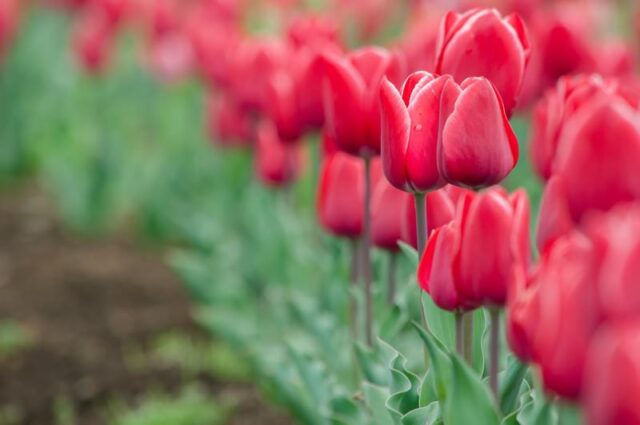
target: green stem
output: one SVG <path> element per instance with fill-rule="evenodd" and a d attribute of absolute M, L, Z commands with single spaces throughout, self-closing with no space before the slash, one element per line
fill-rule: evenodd
<path fill-rule="evenodd" d="M 359 248 L 360 244 L 357 239 L 353 239 L 350 241 L 351 251 L 351 258 L 349 282 L 350 291 L 349 296 L 349 310 L 348 312 L 350 329 L 353 342 L 357 342 L 359 337 L 358 327 L 358 312 L 357 291 L 359 276 Z"/>
<path fill-rule="evenodd" d="M 474 327 L 474 311 L 464 313 L 463 318 L 463 336 L 464 334 L 463 348 L 464 358 L 469 365 L 473 365 L 473 349 Z"/>
<path fill-rule="evenodd" d="M 498 377 L 499 369 L 500 347 L 500 311 L 496 308 L 490 308 L 491 326 L 490 351 L 490 361 L 489 380 L 491 389 L 497 401 L 499 399 Z"/>
<path fill-rule="evenodd" d="M 389 252 L 388 275 L 388 287 L 387 300 L 389 305 L 392 306 L 395 304 L 396 298 L 396 292 L 397 282 L 396 278 L 397 260 L 397 252 Z"/>
<path fill-rule="evenodd" d="M 464 349 L 464 332 L 463 321 L 464 313 L 459 311 L 455 313 L 456 340 L 456 350 L 458 354 L 463 355 Z"/>
<path fill-rule="evenodd" d="M 372 276 L 371 251 L 371 165 L 371 160 L 368 156 L 364 158 L 364 215 L 363 244 L 362 249 L 364 286 L 365 294 L 365 315 L 366 337 L 366 342 L 369 347 L 373 347 L 373 299 Z"/>

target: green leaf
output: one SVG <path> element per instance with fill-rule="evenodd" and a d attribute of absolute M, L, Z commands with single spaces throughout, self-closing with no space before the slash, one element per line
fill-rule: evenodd
<path fill-rule="evenodd" d="M 578 406 L 562 403 L 556 406 L 558 414 L 558 423 L 564 425 L 579 425 L 583 424 L 582 413 Z"/>
<path fill-rule="evenodd" d="M 488 357 L 485 350 L 488 350 L 488 344 L 490 333 L 490 321 L 485 309 L 477 309 L 473 314 L 473 330 L 474 334 L 473 339 L 473 367 L 480 376 L 484 376 L 486 366 L 485 361 Z"/>
<path fill-rule="evenodd" d="M 455 354 L 451 356 L 452 366 L 453 386 L 451 394 L 445 402 L 444 417 L 444 422 L 448 425 L 496 425 L 500 424 L 500 418 L 498 413 L 492 396 L 488 388 L 468 365 Z"/>
<path fill-rule="evenodd" d="M 412 411 L 407 414 L 402 418 L 401 425 L 435 425 L 441 422 L 441 417 L 440 406 L 438 402 L 434 402 L 426 406 L 416 409 Z"/>
<path fill-rule="evenodd" d="M 501 425 L 520 425 L 520 424 L 517 418 L 518 412 L 514 412 L 502 419 Z"/>
<path fill-rule="evenodd" d="M 524 405 L 517 415 L 518 422 L 522 425 L 557 425 L 557 415 L 556 415 L 551 402 L 545 399 L 543 395 L 535 393 L 532 401 Z"/>
<path fill-rule="evenodd" d="M 399 241 L 398 244 L 401 250 L 404 254 L 409 260 L 414 269 L 417 269 L 419 262 L 419 255 L 416 249 L 402 241 Z"/>
<path fill-rule="evenodd" d="M 455 326 L 455 315 L 448 311 L 439 308 L 433 301 L 429 294 L 422 292 L 421 299 L 425 312 L 429 330 L 451 351 L 455 350 L 456 333 Z"/>
<path fill-rule="evenodd" d="M 418 324 L 414 322 L 413 324 L 426 347 L 431 361 L 433 376 L 434 391 L 439 401 L 444 402 L 447 398 L 450 389 L 450 384 L 452 376 L 452 365 L 447 347 L 432 334 L 424 329 Z"/>
<path fill-rule="evenodd" d="M 390 396 L 386 402 L 386 405 L 396 425 L 401 425 L 402 417 L 407 413 L 419 407 L 419 391 L 421 382 L 419 377 L 406 368 L 407 358 L 393 347 L 381 340 L 382 347 L 389 351 L 393 356 L 389 363 L 390 378 L 389 383 L 389 388 Z"/>
<path fill-rule="evenodd" d="M 384 360 L 378 350 L 374 350 L 360 343 L 355 343 L 355 349 L 356 357 L 361 371 L 366 381 L 379 385 L 387 385 L 387 371 Z"/>
<path fill-rule="evenodd" d="M 501 377 L 500 390 L 500 402 L 501 410 L 505 415 L 509 415 L 516 410 L 522 384 L 523 381 L 528 371 L 528 366 L 520 362 L 513 356 L 508 367 Z"/>
<path fill-rule="evenodd" d="M 363 385 L 364 396 L 366 404 L 371 416 L 371 425 L 395 425 L 390 414 L 385 405 L 389 394 L 387 390 L 383 387 L 366 382 Z"/>
<path fill-rule="evenodd" d="M 328 418 L 332 425 L 344 425 L 367 424 L 366 419 L 361 405 L 357 404 L 352 398 L 345 396 L 339 396 L 333 398 L 330 403 L 330 410 L 331 412 Z"/>
<path fill-rule="evenodd" d="M 434 377 L 433 376 L 432 367 L 426 373 L 422 380 L 419 399 L 419 407 L 425 407 L 433 402 L 438 400 L 437 396 L 435 392 L 433 381 Z"/>
<path fill-rule="evenodd" d="M 393 340 L 402 330 L 406 325 L 408 321 L 407 315 L 396 305 L 385 312 L 385 316 L 381 322 L 379 334 L 379 338 L 388 341 Z"/>

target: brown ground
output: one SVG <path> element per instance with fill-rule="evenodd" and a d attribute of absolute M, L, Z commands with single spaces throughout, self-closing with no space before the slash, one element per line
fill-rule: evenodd
<path fill-rule="evenodd" d="M 70 399 L 77 414 L 77 425 L 104 424 L 105 405 L 115 396 L 124 398 L 132 404 L 150 388 L 174 391 L 181 386 L 181 374 L 177 370 L 165 367 L 133 373 L 126 363 L 126 352 L 132 345 L 141 344 L 168 330 L 198 332 L 190 320 L 188 302 L 177 279 L 163 263 L 160 254 L 142 250 L 122 237 L 94 240 L 83 239 L 71 235 L 61 229 L 46 198 L 37 190 L 30 188 L 0 192 L 0 319 L 11 318 L 26 326 L 34 341 L 26 351 L 0 360 L 0 406 L 17 406 L 24 416 L 21 424 L 42 425 L 53 423 L 53 404 L 62 397 Z M 206 385 L 213 397 L 228 397 L 230 393 L 240 403 L 229 425 L 283 425 L 292 423 L 264 402 L 251 385 L 220 382 L 214 378 L 206 380 Z"/>

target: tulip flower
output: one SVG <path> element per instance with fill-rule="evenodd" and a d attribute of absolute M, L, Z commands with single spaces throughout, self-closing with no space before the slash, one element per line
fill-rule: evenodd
<path fill-rule="evenodd" d="M 380 118 L 378 94 L 383 77 L 387 76 L 392 81 L 399 82 L 404 76 L 404 63 L 400 57 L 380 48 L 368 47 L 352 52 L 345 58 L 327 54 L 320 56 L 325 78 L 324 107 L 327 130 L 335 140 L 338 148 L 353 155 L 366 157 L 380 154 Z"/>
<path fill-rule="evenodd" d="M 357 238 L 361 236 L 363 228 L 364 207 L 363 203 L 364 195 L 364 178 L 363 173 L 364 165 L 359 159 L 338 151 L 324 159 L 321 168 L 317 193 L 317 214 L 321 225 L 329 232 L 337 236 L 349 238 Z"/>
<path fill-rule="evenodd" d="M 553 172 L 559 178 L 563 180 L 566 190 L 566 203 L 569 213 L 575 222 L 579 223 L 587 211 L 594 210 L 607 210 L 619 203 L 640 199 L 640 180 L 638 176 L 638 165 L 640 161 L 640 128 L 638 111 L 624 99 L 610 93 L 599 93 L 593 97 L 565 123 L 558 145 Z"/>
<path fill-rule="evenodd" d="M 468 77 L 486 77 L 495 85 L 503 100 L 508 117 L 516 104 L 523 81 L 530 48 L 525 26 L 519 16 L 514 14 L 504 18 L 494 9 L 475 10 L 460 14 L 451 12 L 442 20 L 438 42 L 435 72 L 439 74 L 451 74 L 456 81 L 461 82 Z"/>
<path fill-rule="evenodd" d="M 481 305 L 494 306 L 505 305 L 509 286 L 513 279 L 513 268 L 517 266 L 527 269 L 529 262 L 529 204 L 525 191 L 519 191 L 508 197 L 499 187 L 476 194 L 469 192 L 464 194 L 458 205 L 458 218 L 440 230 L 436 229 L 429 238 L 426 251 L 421 260 L 418 273 L 421 286 L 425 291 L 431 294 L 436 304 L 447 310 L 464 310 L 476 308 Z"/>
<path fill-rule="evenodd" d="M 220 146 L 225 147 L 244 147 L 252 145 L 254 140 L 254 126 L 251 117 L 244 113 L 232 97 L 227 94 L 218 95 L 213 93 L 208 96 L 207 103 L 206 119 L 209 137 L 214 142 Z"/>
<path fill-rule="evenodd" d="M 96 75 L 101 73 L 108 65 L 115 40 L 116 30 L 110 22 L 101 14 L 87 14 L 78 21 L 74 30 L 73 39 L 73 44 L 74 52 L 79 62 L 87 73 Z"/>
<path fill-rule="evenodd" d="M 528 322 L 532 356 L 540 369 L 544 386 L 548 391 L 569 399 L 577 399 L 582 395 L 584 365 L 590 340 L 600 321 L 601 315 L 598 308 L 597 295 L 595 281 L 597 260 L 591 241 L 579 232 L 575 232 L 555 242 L 544 255 L 538 271 L 531 285 L 539 291 L 537 305 L 529 309 L 530 316 L 523 323 Z"/>
<path fill-rule="evenodd" d="M 554 176 L 549 181 L 543 193 L 541 201 L 539 216 L 537 223 L 536 239 L 538 248 L 540 252 L 546 251 L 553 243 L 557 239 L 569 233 L 574 229 L 575 225 L 568 208 L 566 197 L 566 185 L 563 179 L 559 176 Z"/>
<path fill-rule="evenodd" d="M 19 6 L 17 0 L 4 0 L 0 5 L 0 59 L 1 59 L 10 42 L 17 28 L 18 24 Z"/>
<path fill-rule="evenodd" d="M 640 360 L 638 356 L 640 349 L 640 322 L 636 321 L 612 324 L 601 329 L 596 335 L 590 345 L 584 380 L 585 392 L 583 404 L 585 408 L 586 424 L 591 425 L 637 425 L 640 421 L 640 405 L 637 401 L 640 397 Z"/>
<path fill-rule="evenodd" d="M 256 155 L 255 164 L 256 172 L 262 182 L 268 186 L 279 187 L 288 186 L 296 179 L 300 172 L 302 167 L 302 152 L 298 146 L 291 146 L 284 143 L 279 139 L 273 124 L 267 121 L 263 121 L 258 125 L 256 140 Z"/>

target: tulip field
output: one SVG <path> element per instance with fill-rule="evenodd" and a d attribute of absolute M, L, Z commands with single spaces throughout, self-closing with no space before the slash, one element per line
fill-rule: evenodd
<path fill-rule="evenodd" d="M 153 305 L 154 316 L 115 315 L 106 328 L 189 321 L 207 344 L 223 344 L 226 354 L 200 350 L 183 338 L 165 339 L 179 362 L 213 371 L 205 381 L 214 388 L 241 375 L 271 406 L 250 411 L 246 403 L 223 404 L 215 392 L 154 398 L 129 416 L 74 419 L 74 410 L 96 402 L 97 390 L 78 400 L 54 397 L 54 419 L 9 413 L 2 398 L 23 378 L 3 372 L 20 363 L 20 351 L 4 362 L 2 322 L 16 319 L 0 300 L 0 425 L 35 424 L 219 425 L 296 423 L 310 425 L 640 425 L 640 2 L 625 0 L 0 0 L 0 242 L 0 299 L 10 286 L 20 299 L 64 297 L 62 289 L 44 293 L 25 283 L 23 291 L 2 272 L 13 267 L 9 243 L 13 225 L 3 225 L 2 207 L 19 187 L 32 187 L 52 202 L 55 218 L 75 242 L 64 246 L 125 240 L 161 259 L 174 272 L 167 278 L 146 260 L 135 274 L 164 282 L 176 278 L 188 299 L 189 320 L 171 301 L 179 297 L 159 283 L 133 301 L 125 289 L 104 289 L 108 299 L 116 293 L 136 311 Z M 114 243 L 105 254 L 68 257 L 70 263 L 95 263 L 101 279 L 132 255 L 128 244 Z M 82 332 L 68 332 L 63 347 L 107 352 Z M 81 308 L 91 290 L 73 282 L 74 298 L 65 309 Z M 26 256 L 32 270 L 51 270 L 48 260 Z M 28 246 L 36 251 L 46 241 L 32 235 Z M 234 421 L 232 411 L 243 412 L 250 422 Z M 38 363 L 45 371 L 58 366 Z"/>

